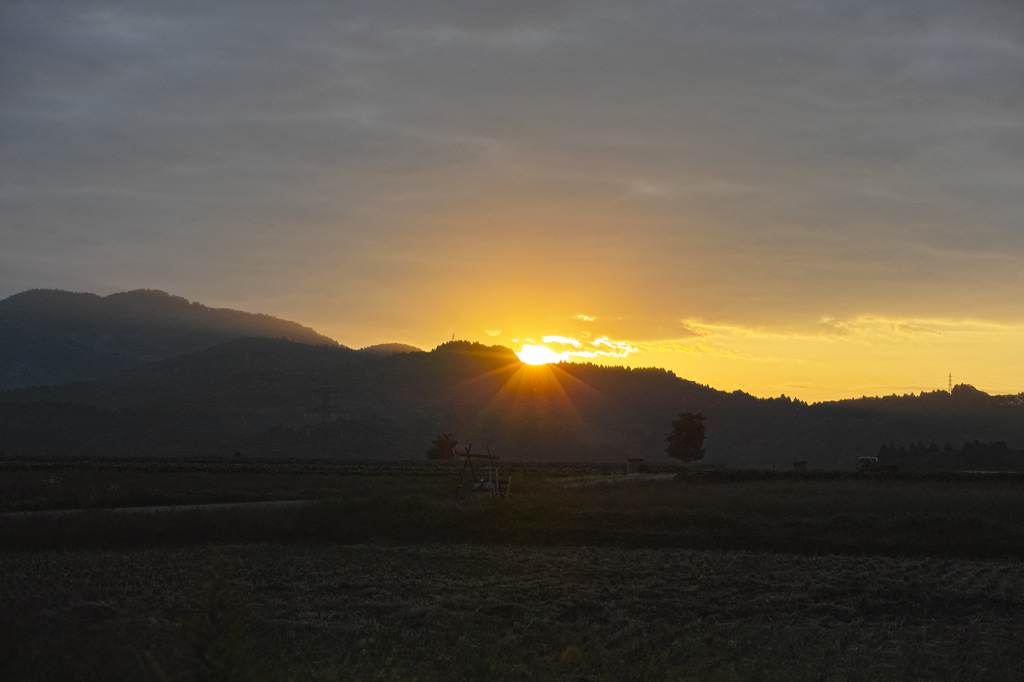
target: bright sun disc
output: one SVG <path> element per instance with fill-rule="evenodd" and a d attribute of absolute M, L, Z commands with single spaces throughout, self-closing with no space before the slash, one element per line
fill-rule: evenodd
<path fill-rule="evenodd" d="M 544 346 L 534 345 L 524 345 L 521 351 L 517 353 L 518 358 L 524 363 L 532 365 L 541 365 L 551 363 L 556 363 L 563 359 L 561 355 Z"/>

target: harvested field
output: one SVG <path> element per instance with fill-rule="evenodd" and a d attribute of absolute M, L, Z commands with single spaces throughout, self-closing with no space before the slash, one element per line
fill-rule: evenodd
<path fill-rule="evenodd" d="M 513 468 L 513 497 L 466 501 L 455 496 L 456 466 L 262 464 L 258 467 L 219 463 L 83 465 L 5 462 L 0 484 L 7 510 L 65 509 L 82 499 L 81 514 L 0 516 L 0 679 L 129 680 L 250 679 L 392 680 L 646 679 L 717 680 L 1000 680 L 1024 678 L 1024 568 L 1024 534 L 1017 521 L 1024 513 L 1020 476 L 865 476 L 716 471 L 632 478 L 598 467 L 523 464 Z M 303 506 L 240 507 L 134 514 L 109 511 L 144 499 L 162 505 L 304 498 L 318 500 Z"/>
<path fill-rule="evenodd" d="M 244 679 L 402 680 L 409 679 L 658 679 L 789 680 L 1020 679 L 1024 672 L 1023 569 L 1017 562 L 871 557 L 813 557 L 763 553 L 660 549 L 480 547 L 463 545 L 381 546 L 324 546 L 232 545 L 221 548 L 219 567 L 211 573 L 210 548 L 0 554 L 0 634 L 7 650 L 4 671 L 8 679 L 189 679 L 210 655 L 238 665 Z"/>

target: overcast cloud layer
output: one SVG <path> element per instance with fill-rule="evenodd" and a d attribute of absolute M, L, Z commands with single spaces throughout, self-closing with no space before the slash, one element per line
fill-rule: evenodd
<path fill-rule="evenodd" d="M 647 343 L 688 337 L 687 319 L 752 328 L 772 326 L 809 332 L 824 319 L 852 320 L 865 315 L 1021 323 L 1024 282 L 1024 6 L 1017 2 L 868 1 L 498 2 L 61 2 L 4 2 L 0 25 L 0 297 L 38 286 L 108 292 L 158 287 L 209 304 L 249 309 L 299 320 L 354 346 L 395 340 L 431 347 L 451 333 L 487 341 L 486 329 L 520 335 L 543 323 L 585 314 L 605 320 L 620 338 Z"/>

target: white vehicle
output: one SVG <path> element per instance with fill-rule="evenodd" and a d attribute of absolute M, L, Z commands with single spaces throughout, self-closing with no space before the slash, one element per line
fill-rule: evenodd
<path fill-rule="evenodd" d="M 857 471 L 865 471 L 874 469 L 878 467 L 878 457 L 859 457 L 856 467 Z"/>

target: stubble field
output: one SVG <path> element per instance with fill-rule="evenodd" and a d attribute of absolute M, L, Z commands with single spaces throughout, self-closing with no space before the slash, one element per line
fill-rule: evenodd
<path fill-rule="evenodd" d="M 1020 482 L 1013 478 L 939 480 L 737 475 L 647 481 L 599 480 L 604 471 L 520 470 L 509 500 L 457 500 L 452 494 L 457 472 L 220 472 L 198 472 L 218 491 L 272 489 L 271 500 L 321 490 L 320 503 L 294 508 L 122 514 L 99 509 L 56 517 L 4 517 L 0 525 L 0 679 L 134 680 L 241 679 L 293 680 L 664 679 L 775 680 L 1020 679 L 1024 676 L 1022 539 L 1015 527 L 1024 506 Z M 32 480 L 110 479 L 116 471 L 16 467 L 2 478 L 39 497 Z M 172 491 L 182 481 L 122 471 L 118 492 L 137 483 Z M 19 506 L 8 486 L 5 504 Z"/>

